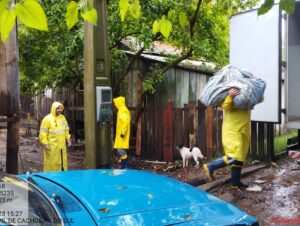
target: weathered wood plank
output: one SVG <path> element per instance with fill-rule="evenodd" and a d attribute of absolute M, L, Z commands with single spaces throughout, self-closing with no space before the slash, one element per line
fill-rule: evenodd
<path fill-rule="evenodd" d="M 208 76 L 206 75 L 199 75 L 198 73 L 197 78 L 197 87 L 196 92 L 197 96 L 197 100 L 201 100 L 200 99 L 202 92 L 203 91 L 208 79 Z"/>
<path fill-rule="evenodd" d="M 188 146 L 189 146 L 189 111 L 188 104 L 184 104 L 184 112 L 183 110 L 184 116 L 184 135 L 183 133 L 184 137 L 184 141 L 183 145 Z"/>
<path fill-rule="evenodd" d="M 274 124 L 272 123 L 267 123 L 267 160 L 269 161 L 273 161 L 275 160 L 274 147 Z"/>
<path fill-rule="evenodd" d="M 175 108 L 182 108 L 186 102 L 187 103 L 188 103 L 189 95 L 189 76 L 184 71 L 180 69 L 176 69 L 176 97 Z"/>
<path fill-rule="evenodd" d="M 210 159 L 211 157 L 212 159 L 213 142 L 213 109 L 210 107 L 208 107 L 206 111 L 206 151 L 205 156 Z"/>
<path fill-rule="evenodd" d="M 165 106 L 170 102 L 171 102 L 175 103 L 176 95 L 176 80 L 175 69 L 173 68 L 166 72 L 164 83 L 165 87 L 165 92 L 164 92 L 166 96 L 163 99 L 163 105 Z"/>
<path fill-rule="evenodd" d="M 153 109 L 154 103 L 154 99 L 152 95 L 147 97 L 147 117 L 146 121 L 147 125 L 147 130 L 146 128 L 147 134 L 146 133 L 147 140 L 146 138 L 147 145 L 145 155 L 145 157 L 150 159 L 154 159 L 153 154 L 152 154 L 155 148 L 154 144 L 155 140 L 154 135 L 155 137 L 155 126 L 154 128 L 155 122 L 155 110 Z"/>
<path fill-rule="evenodd" d="M 178 108 L 174 109 L 173 128 L 174 126 L 174 145 L 184 144 L 184 133 L 183 116 L 183 109 L 181 108 Z M 176 149 L 173 153 L 173 157 L 176 159 L 180 159 L 181 157 L 179 151 L 176 151 Z"/>
<path fill-rule="evenodd" d="M 19 69 L 18 62 L 19 62 L 18 49 L 16 34 L 16 29 L 14 28 L 10 34 L 9 38 L 7 40 L 6 44 L 0 43 L 0 101 L 1 105 L 0 110 L 0 115 L 4 115 L 7 116 L 19 113 L 20 99 L 19 73 Z"/>
<path fill-rule="evenodd" d="M 198 118 L 197 141 L 197 145 L 201 150 L 204 153 L 206 153 L 206 142 L 205 144 L 206 138 L 206 119 L 205 115 L 206 107 L 202 104 L 200 100 L 198 102 Z"/>
<path fill-rule="evenodd" d="M 190 101 L 188 104 L 189 113 L 188 118 L 189 116 L 189 147 L 195 146 L 196 144 L 197 128 L 196 111 L 196 102 L 194 101 Z"/>
<path fill-rule="evenodd" d="M 257 123 L 255 122 L 251 122 L 251 139 L 250 154 L 253 160 L 254 158 L 254 160 L 258 159 L 257 148 Z"/>
<path fill-rule="evenodd" d="M 259 157 L 261 161 L 265 161 L 266 160 L 265 157 L 265 149 L 264 142 L 265 138 L 264 127 L 264 123 L 262 122 L 258 122 L 258 151 Z"/>
<path fill-rule="evenodd" d="M 189 72 L 189 97 L 188 101 L 196 101 L 197 99 L 197 73 L 193 72 Z M 187 74 L 188 72 L 189 71 L 185 72 Z"/>
<path fill-rule="evenodd" d="M 156 97 L 156 160 L 162 160 L 163 158 L 163 128 L 164 124 L 162 123 L 163 121 L 163 113 L 162 115 L 163 110 L 161 102 L 161 96 L 157 94 Z"/>
<path fill-rule="evenodd" d="M 163 160 L 167 162 L 173 161 L 173 146 L 174 148 L 173 141 L 173 105 L 174 104 L 170 103 L 164 108 L 163 113 L 163 122 L 164 126 L 163 131 Z"/>

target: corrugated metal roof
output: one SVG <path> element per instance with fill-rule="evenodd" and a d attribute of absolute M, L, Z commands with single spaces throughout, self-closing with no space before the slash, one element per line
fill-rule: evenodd
<path fill-rule="evenodd" d="M 150 49 L 145 50 L 141 56 L 143 58 L 159 62 L 167 63 L 168 61 L 168 57 L 166 56 L 179 56 L 182 54 L 182 50 L 169 44 L 158 41 L 155 41 Z M 198 60 L 188 60 L 188 59 L 181 62 L 176 66 L 186 69 L 198 71 L 205 73 L 211 74 L 211 73 L 215 72 L 216 68 L 217 67 L 215 63 Z M 125 52 L 129 54 L 134 55 L 136 51 L 143 47 L 143 43 L 138 42 L 134 37 L 127 37 L 126 39 L 121 42 L 127 47 L 131 50 L 125 51 Z"/>

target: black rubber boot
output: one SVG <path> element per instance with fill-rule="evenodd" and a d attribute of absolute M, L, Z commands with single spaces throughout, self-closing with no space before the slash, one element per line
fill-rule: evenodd
<path fill-rule="evenodd" d="M 232 188 L 237 189 L 245 188 L 249 187 L 248 185 L 243 183 L 240 181 L 241 173 L 242 166 L 239 166 L 233 165 L 231 171 L 231 184 Z"/>
<path fill-rule="evenodd" d="M 217 169 L 224 167 L 233 162 L 233 159 L 229 157 L 225 156 L 214 160 L 207 164 L 204 164 L 203 167 L 210 182 L 211 181 L 213 180 L 213 172 Z"/>
<path fill-rule="evenodd" d="M 121 169 L 125 169 L 129 168 L 129 165 L 128 158 L 124 159 L 122 159 L 121 162 Z"/>

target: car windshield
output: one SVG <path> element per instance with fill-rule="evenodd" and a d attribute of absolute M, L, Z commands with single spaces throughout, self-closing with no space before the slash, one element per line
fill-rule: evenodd
<path fill-rule="evenodd" d="M 0 173 L 0 203 L 1 207 L 0 216 L 0 224 L 17 225 L 56 225 L 59 223 L 63 224 L 60 220 L 62 219 L 55 207 L 42 191 L 36 187 L 32 184 L 17 177 L 3 173 Z"/>

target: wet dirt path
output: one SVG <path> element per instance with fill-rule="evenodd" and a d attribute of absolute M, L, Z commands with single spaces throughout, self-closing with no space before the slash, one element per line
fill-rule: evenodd
<path fill-rule="evenodd" d="M 257 219 L 262 226 L 267 226 L 271 225 L 278 226 L 282 225 L 287 226 L 300 226 L 300 165 L 293 161 L 289 160 L 282 163 L 277 166 L 261 170 L 252 175 L 245 178 L 242 180 L 252 187 L 256 186 L 256 188 L 260 187 L 262 191 L 233 190 L 228 186 L 216 187 L 209 192 L 225 200 L 235 204 L 243 210 Z"/>

